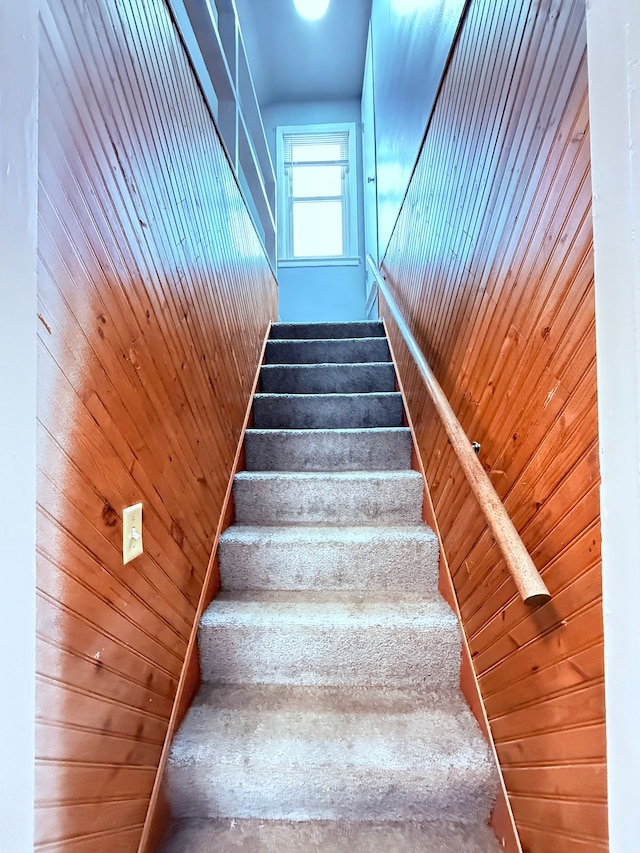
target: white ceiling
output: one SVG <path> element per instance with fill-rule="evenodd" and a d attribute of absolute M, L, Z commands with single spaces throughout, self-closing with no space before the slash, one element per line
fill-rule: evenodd
<path fill-rule="evenodd" d="M 343 99 L 360 97 L 364 67 L 367 32 L 371 9 L 371 0 L 331 0 L 328 12 L 321 20 L 313 22 L 302 19 L 295 10 L 293 0 L 235 0 L 259 102 L 262 108 L 274 103 Z"/>

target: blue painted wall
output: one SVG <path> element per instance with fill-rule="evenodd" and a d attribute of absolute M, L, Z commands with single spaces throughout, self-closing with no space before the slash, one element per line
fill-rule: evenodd
<path fill-rule="evenodd" d="M 360 102 L 356 100 L 332 102 L 275 104 L 261 110 L 274 164 L 276 152 L 276 130 L 277 126 L 349 122 L 357 123 L 358 248 L 360 260 L 356 266 L 316 266 L 278 267 L 279 297 L 279 316 L 282 321 L 341 321 L 365 319 L 364 219 L 363 214 L 362 152 Z"/>
<path fill-rule="evenodd" d="M 465 0 L 373 0 L 371 23 L 372 31 L 378 210 L 379 254 L 383 259 L 404 199 L 455 35 L 466 4 Z"/>

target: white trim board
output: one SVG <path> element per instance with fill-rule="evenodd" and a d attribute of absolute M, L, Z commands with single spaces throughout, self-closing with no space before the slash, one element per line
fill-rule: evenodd
<path fill-rule="evenodd" d="M 0 767 L 0 825 L 2 829 L 2 849 L 16 853 L 33 851 L 35 667 L 36 369 L 37 282 L 36 277 L 38 40 L 38 0 L 3 3 L 0 30 L 0 90 L 2 94 L 2 120 L 0 124 L 0 287 L 2 298 L 0 317 L 0 376 L 3 414 L 0 418 L 0 468 L 2 479 L 0 494 L 0 565 L 2 569 L 2 595 L 0 599 L 0 622 L 5 640 L 0 645 L 0 726 L 3 733 L 3 758 Z"/>
<path fill-rule="evenodd" d="M 628 853 L 638 846 L 637 801 L 640 785 L 640 735 L 637 724 L 640 701 L 640 499 L 640 5 L 637 0 L 587 0 L 587 25 L 591 134 L 600 451 L 604 613 L 610 853 Z"/>

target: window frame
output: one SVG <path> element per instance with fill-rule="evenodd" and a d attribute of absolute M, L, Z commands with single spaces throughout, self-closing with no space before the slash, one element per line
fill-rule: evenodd
<path fill-rule="evenodd" d="M 277 210 L 278 232 L 277 242 L 278 248 L 277 264 L 284 267 L 313 266 L 353 266 L 360 263 L 359 253 L 357 175 L 358 171 L 356 137 L 357 126 L 356 122 L 277 126 L 276 149 L 278 200 Z M 294 257 L 291 214 L 292 210 L 289 179 L 285 172 L 284 155 L 284 136 L 328 135 L 346 132 L 348 137 L 348 164 L 343 197 L 343 253 L 339 255 Z"/>

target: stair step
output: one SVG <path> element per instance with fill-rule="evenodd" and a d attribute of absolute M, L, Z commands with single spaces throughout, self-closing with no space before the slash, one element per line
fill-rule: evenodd
<path fill-rule="evenodd" d="M 162 853 L 253 853 L 499 853 L 502 849 L 488 827 L 444 822 L 404 822 L 398 823 L 329 821 L 289 822 L 225 819 L 202 820 L 186 819 L 175 823 L 170 839 L 162 849 Z"/>
<path fill-rule="evenodd" d="M 395 371 L 392 362 L 367 362 L 369 363 L 327 364 L 281 364 L 265 365 L 261 368 L 260 383 L 260 392 L 267 393 L 307 394 L 391 392 L 395 390 Z"/>
<path fill-rule="evenodd" d="M 253 404 L 254 425 L 258 428 L 281 428 L 296 429 L 335 428 L 402 427 L 403 406 L 401 393 L 396 392 L 389 393 L 343 394 L 255 394 Z"/>
<path fill-rule="evenodd" d="M 266 364 L 308 364 L 390 362 L 390 353 L 386 337 L 370 337 L 368 338 L 334 339 L 269 340 L 266 345 L 265 360 Z"/>
<path fill-rule="evenodd" d="M 219 558 L 223 590 L 366 590 L 377 591 L 392 590 L 421 592 L 428 597 L 437 589 L 439 548 L 435 534 L 425 525 L 401 527 L 256 527 L 234 524 L 220 537 Z"/>
<path fill-rule="evenodd" d="M 420 522 L 423 493 L 422 477 L 417 471 L 359 472 L 241 472 L 234 477 L 233 491 L 236 519 L 237 523 L 265 525 L 304 524 L 364 525 L 373 524 L 411 524 Z"/>
<path fill-rule="evenodd" d="M 412 441 L 409 429 L 402 426 L 402 403 L 382 323 L 274 324 L 261 373 L 260 393 L 254 397 L 254 423 L 245 436 L 247 469 L 234 477 L 235 522 L 221 537 L 218 551 L 223 590 L 202 615 L 197 636 L 203 684 L 173 743 L 166 772 L 166 787 L 176 824 L 163 853 L 231 853 L 235 851 L 353 853 L 497 853 L 499 844 L 486 826 L 499 785 L 491 753 L 460 693 L 461 638 L 457 618 L 438 592 L 438 540 L 422 521 L 423 478 L 410 468 Z"/>
<path fill-rule="evenodd" d="M 338 690 L 241 686 L 226 688 L 204 685 L 188 713 L 173 744 L 168 765 L 167 784 L 175 817 L 226 817 L 302 821 L 316 820 L 377 821 L 440 820 L 479 824 L 488 820 L 496 792 L 495 775 L 487 745 L 458 690 L 438 692 L 390 689 Z"/>
<path fill-rule="evenodd" d="M 378 321 L 357 321 L 355 322 L 327 322 L 305 323 L 274 323 L 271 328 L 270 339 L 326 339 L 374 337 L 385 337 L 384 325 Z"/>
<path fill-rule="evenodd" d="M 405 470 L 410 468 L 412 443 L 409 428 L 395 428 L 284 430 L 265 430 L 249 429 L 245 434 L 246 468 L 250 471 L 285 471 L 300 472 Z"/>
<path fill-rule="evenodd" d="M 387 593 L 383 596 L 345 592 L 251 591 L 222 592 L 203 614 L 199 628 L 199 646 L 202 677 L 206 681 L 228 684 L 263 683 L 336 686 L 386 685 L 391 686 L 423 685 L 433 689 L 449 689 L 459 685 L 460 637 L 456 617 L 440 597 L 427 600 L 407 594 Z"/>

